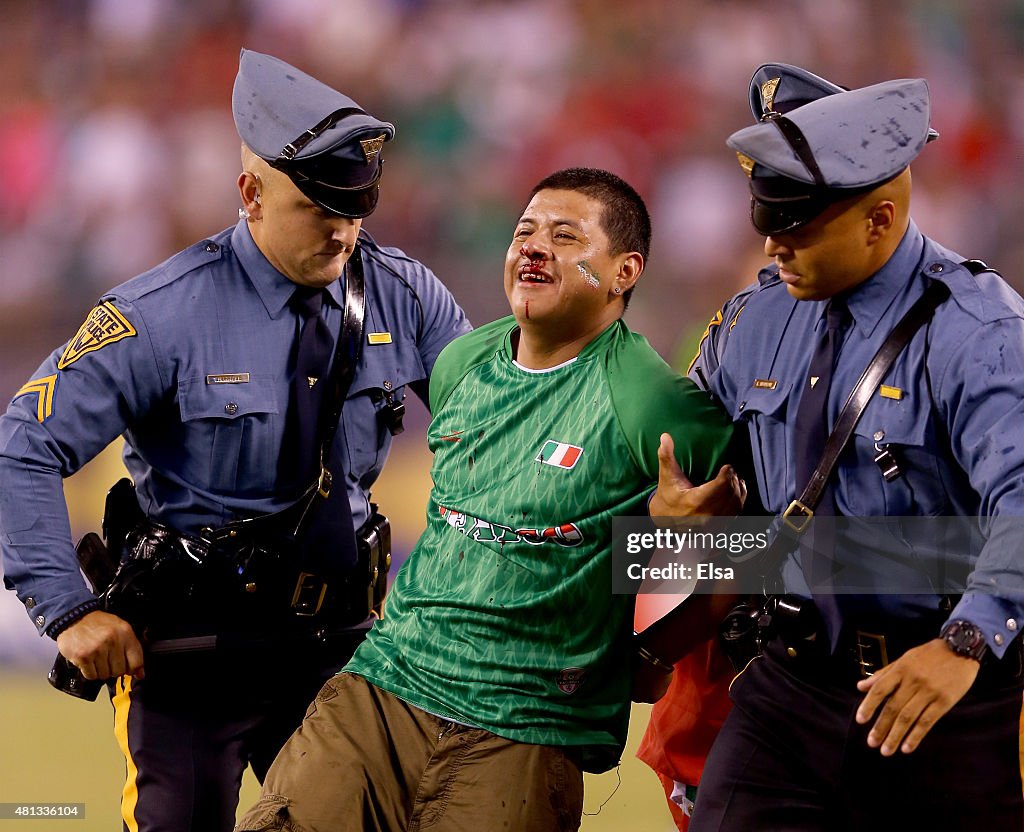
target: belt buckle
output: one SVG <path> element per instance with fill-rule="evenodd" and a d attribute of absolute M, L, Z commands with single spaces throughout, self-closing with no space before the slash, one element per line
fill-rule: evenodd
<path fill-rule="evenodd" d="M 855 645 L 857 656 L 858 668 L 861 678 L 869 678 L 878 670 L 886 666 L 889 662 L 885 635 L 856 630 Z"/>
<path fill-rule="evenodd" d="M 795 498 L 787 508 L 782 516 L 783 522 L 798 534 L 803 533 L 814 514 L 813 510 Z M 794 521 L 790 519 L 794 514 L 798 514 L 798 520 Z"/>
<path fill-rule="evenodd" d="M 323 604 L 327 589 L 327 584 L 325 580 L 311 573 L 301 572 L 297 579 L 291 602 L 291 608 L 297 616 L 306 617 L 315 616 L 320 610 Z"/>

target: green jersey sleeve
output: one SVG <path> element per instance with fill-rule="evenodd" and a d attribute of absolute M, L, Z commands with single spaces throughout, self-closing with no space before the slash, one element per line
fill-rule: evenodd
<path fill-rule="evenodd" d="M 514 316 L 508 315 L 452 340 L 440 353 L 431 373 L 429 392 L 430 413 L 436 415 L 462 379 L 476 367 L 492 358 L 496 352 L 502 349 L 505 336 L 516 326 Z"/>
<path fill-rule="evenodd" d="M 628 331 L 619 348 L 610 353 L 608 359 L 608 376 L 613 404 L 627 444 L 637 466 L 655 482 L 658 477 L 658 451 L 661 433 L 669 433 L 674 441 L 676 457 L 684 473 L 695 485 L 711 480 L 725 462 L 733 431 L 730 420 L 694 382 L 676 373 L 654 350 L 643 336 Z"/>

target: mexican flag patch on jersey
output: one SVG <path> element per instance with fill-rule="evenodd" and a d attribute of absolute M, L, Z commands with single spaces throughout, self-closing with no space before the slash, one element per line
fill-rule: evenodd
<path fill-rule="evenodd" d="M 583 448 L 553 440 L 547 440 L 537 457 L 535 461 L 566 469 L 572 469 L 577 463 L 583 452 Z"/>

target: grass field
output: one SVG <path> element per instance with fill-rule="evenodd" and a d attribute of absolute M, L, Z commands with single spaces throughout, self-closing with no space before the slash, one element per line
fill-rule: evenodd
<path fill-rule="evenodd" d="M 53 690 L 45 681 L 45 668 L 34 673 L 5 671 L 0 674 L 0 712 L 3 716 L 3 750 L 0 754 L 0 803 L 42 802 L 85 803 L 85 819 L 47 820 L 0 820 L 0 832 L 113 832 L 121 828 L 118 802 L 124 776 L 124 763 L 113 737 L 111 708 L 104 695 L 95 703 L 79 701 Z M 669 832 L 673 829 L 659 784 L 652 772 L 632 756 L 647 720 L 649 706 L 634 706 L 629 743 L 620 771 L 622 783 L 616 790 L 617 775 L 614 771 L 598 776 L 587 776 L 585 811 L 593 814 L 607 800 L 599 814 L 584 816 L 582 832 Z M 241 804 L 246 808 L 258 797 L 258 785 L 249 772 L 243 784 Z"/>

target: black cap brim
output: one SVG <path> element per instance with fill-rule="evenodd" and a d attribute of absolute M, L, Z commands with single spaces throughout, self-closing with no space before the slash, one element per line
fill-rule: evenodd
<path fill-rule="evenodd" d="M 835 199 L 835 195 L 826 189 L 767 173 L 761 166 L 755 166 L 750 184 L 752 194 L 751 207 L 751 221 L 758 233 L 766 236 L 781 234 L 795 229 L 811 221 L 825 210 Z"/>
<path fill-rule="evenodd" d="M 793 231 L 819 216 L 830 204 L 828 200 L 815 199 L 797 200 L 782 202 L 764 202 L 751 196 L 751 221 L 756 231 L 765 236 L 773 236 Z"/>
<path fill-rule="evenodd" d="M 311 178 L 298 166 L 290 165 L 282 168 L 301 192 L 315 204 L 333 214 L 348 218 L 363 218 L 373 213 L 378 202 L 383 164 L 383 160 L 379 160 L 376 175 L 370 183 L 359 187 L 345 187 L 335 186 L 321 180 Z"/>

